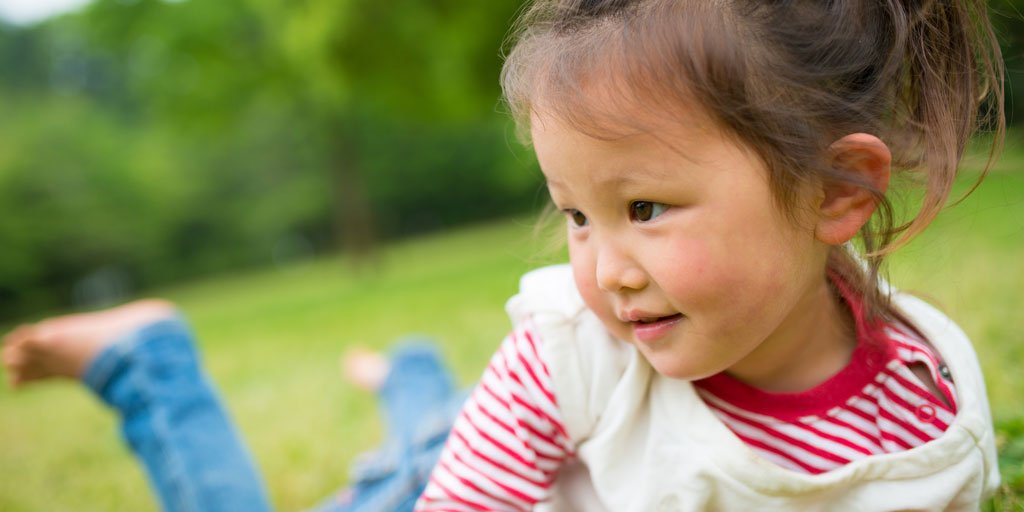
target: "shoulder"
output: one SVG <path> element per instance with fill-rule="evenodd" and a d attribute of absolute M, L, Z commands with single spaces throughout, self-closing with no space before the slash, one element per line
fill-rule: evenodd
<path fill-rule="evenodd" d="M 586 306 L 578 291 L 569 265 L 555 265 L 531 271 L 521 278 L 519 292 L 508 301 L 506 309 L 517 331 L 524 330 L 534 335 L 540 356 L 548 368 L 559 408 L 562 412 L 566 428 L 572 439 L 578 441 L 588 436 L 630 365 L 637 363 L 637 358 L 631 346 L 611 336 L 598 319 Z"/>
<path fill-rule="evenodd" d="M 986 471 L 986 490 L 991 493 L 998 484 L 999 478 L 991 414 L 981 367 L 972 343 L 962 329 L 949 317 L 934 306 L 919 298 L 906 293 L 894 292 L 892 296 L 893 305 L 903 318 L 931 344 L 948 366 L 956 389 L 957 414 L 955 423 L 969 432 L 982 452 Z"/>
<path fill-rule="evenodd" d="M 571 268 L 568 264 L 560 264 L 532 270 L 521 277 L 518 292 L 506 303 L 506 310 L 514 323 L 519 323 L 529 318 L 539 315 L 546 315 L 564 318 L 572 318 L 582 313 L 587 308 L 575 285 Z"/>
<path fill-rule="evenodd" d="M 984 385 L 980 379 L 981 371 L 972 343 L 964 331 L 950 318 L 934 306 L 918 297 L 902 292 L 893 292 L 892 302 L 900 316 L 932 346 L 954 369 L 958 387 L 968 384 L 971 388 Z"/>
<path fill-rule="evenodd" d="M 941 359 L 946 362 L 956 386 L 957 403 L 969 409 L 975 410 L 983 417 L 990 418 L 981 366 L 971 341 L 963 330 L 950 318 L 934 306 L 920 298 L 903 292 L 892 292 L 892 304 L 903 320 L 937 351 Z"/>

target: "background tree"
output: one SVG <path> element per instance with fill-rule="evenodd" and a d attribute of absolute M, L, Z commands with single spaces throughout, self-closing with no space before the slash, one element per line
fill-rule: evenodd
<path fill-rule="evenodd" d="M 529 162 L 508 150 L 507 121 L 496 109 L 499 42 L 519 2 L 505 1 L 466 6 L 449 1 L 380 4 L 359 0 L 340 1 L 226 0 L 218 2 L 185 2 L 96 0 L 81 12 L 27 28 L 0 28 L 0 97 L 14 105 L 0 122 L 3 148 L 0 171 L 5 196 L 4 253 L 0 275 L 0 318 L 72 302 L 78 285 L 96 275 L 120 275 L 130 288 L 332 248 L 368 249 L 374 240 L 501 215 L 530 207 L 537 183 Z M 114 188 L 140 201 L 118 204 Z"/>
<path fill-rule="evenodd" d="M 94 0 L 84 10 L 29 27 L 0 26 L 0 316 L 0 321 L 48 308 L 98 305 L 143 287 L 242 266 L 262 265 L 337 248 L 365 254 L 375 241 L 500 216 L 532 208 L 542 194 L 533 158 L 511 140 L 511 125 L 499 107 L 499 48 L 521 1 L 458 2 L 454 0 L 232 0 L 176 2 L 161 0 Z M 992 7 L 1008 68 L 1007 100 L 1012 122 L 1024 121 L 1024 28 L 1020 0 L 993 0 Z"/>

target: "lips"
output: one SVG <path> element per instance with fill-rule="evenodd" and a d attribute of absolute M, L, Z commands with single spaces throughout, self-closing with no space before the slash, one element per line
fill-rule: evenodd
<path fill-rule="evenodd" d="M 685 317 L 681 314 L 677 314 L 665 316 L 638 316 L 634 319 L 629 321 L 632 327 L 635 336 L 638 341 L 650 343 L 663 337 Z"/>
<path fill-rule="evenodd" d="M 646 318 L 642 318 L 634 322 L 636 323 L 643 324 L 649 324 L 658 322 L 670 317 L 647 317 Z M 678 316 L 677 314 L 672 316 Z"/>

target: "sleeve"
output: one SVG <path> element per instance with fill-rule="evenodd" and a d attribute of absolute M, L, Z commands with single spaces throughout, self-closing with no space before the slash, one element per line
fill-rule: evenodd
<path fill-rule="evenodd" d="M 531 510 L 535 504 L 547 500 L 555 477 L 562 465 L 573 456 L 574 448 L 564 428 L 547 366 L 540 356 L 540 341 L 535 332 L 527 326 L 517 328 L 506 337 L 497 353 L 493 357 L 481 380 L 463 407 L 427 486 L 416 507 L 417 511 L 483 510 L 506 511 Z"/>

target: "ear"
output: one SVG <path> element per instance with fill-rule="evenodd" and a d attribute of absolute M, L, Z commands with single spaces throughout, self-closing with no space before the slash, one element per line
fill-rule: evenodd
<path fill-rule="evenodd" d="M 865 185 L 885 193 L 890 179 L 891 153 L 887 146 L 878 137 L 863 133 L 855 133 L 843 137 L 830 145 L 831 165 L 865 184 L 864 185 L 848 182 L 825 183 L 822 187 L 821 202 L 818 208 L 819 215 L 815 233 L 818 240 L 830 245 L 839 245 L 852 239 L 875 211 L 877 204 L 876 199 Z"/>

